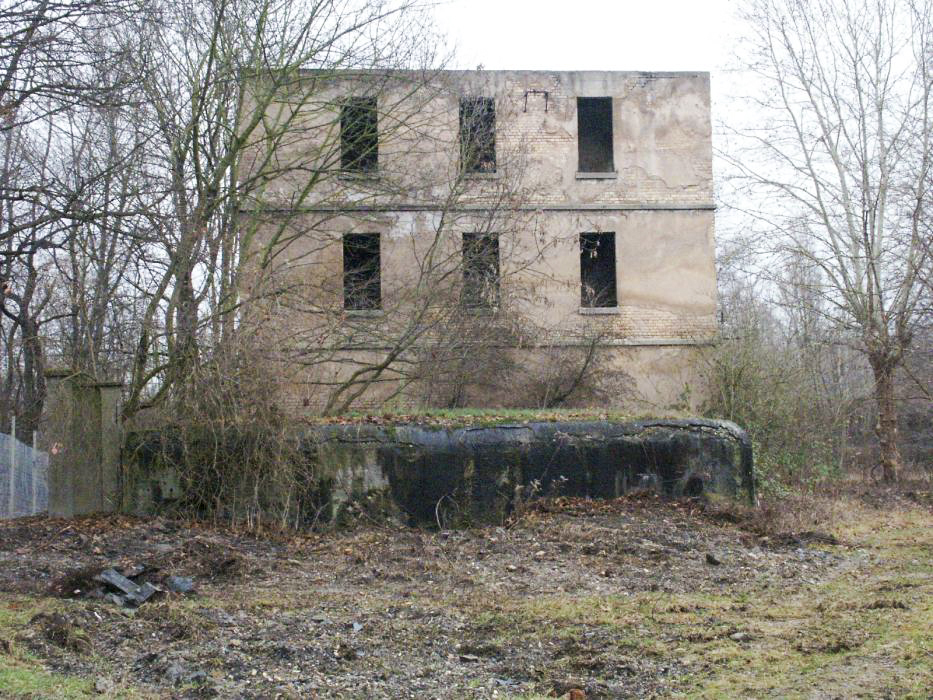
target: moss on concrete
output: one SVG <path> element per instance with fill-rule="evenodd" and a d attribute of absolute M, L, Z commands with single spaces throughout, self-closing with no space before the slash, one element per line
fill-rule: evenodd
<path fill-rule="evenodd" d="M 368 413 L 364 412 L 352 412 L 331 417 L 311 417 L 306 420 L 310 425 L 327 424 L 377 424 L 389 429 L 395 425 L 415 423 L 423 427 L 441 429 L 463 427 L 480 427 L 501 425 L 519 422 L 579 420 L 583 421 L 604 420 L 619 422 L 660 419 L 680 419 L 687 418 L 686 414 L 670 411 L 649 415 L 638 415 L 619 411 L 599 409 L 523 409 L 460 408 L 456 409 L 425 409 L 403 412 Z"/>

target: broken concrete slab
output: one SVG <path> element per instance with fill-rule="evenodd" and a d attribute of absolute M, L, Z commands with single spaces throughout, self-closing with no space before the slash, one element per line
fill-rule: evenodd
<path fill-rule="evenodd" d="M 134 582 L 114 569 L 110 568 L 104 570 L 95 577 L 96 580 L 109 586 L 116 589 L 126 595 L 135 594 L 139 589 L 139 585 Z"/>
<path fill-rule="evenodd" d="M 144 603 L 154 596 L 163 592 L 161 589 L 147 582 L 139 586 L 137 591 L 126 595 L 127 602 L 136 607 Z"/>
<path fill-rule="evenodd" d="M 105 600 L 121 606 L 126 605 L 137 607 L 164 591 L 148 582 L 140 585 L 111 568 L 103 571 L 94 578 L 96 580 L 115 590 L 108 593 L 104 596 Z"/>
<path fill-rule="evenodd" d="M 192 592 L 195 587 L 194 580 L 190 577 L 172 575 L 167 577 L 165 580 L 165 584 L 167 589 L 172 592 L 184 594 Z"/>

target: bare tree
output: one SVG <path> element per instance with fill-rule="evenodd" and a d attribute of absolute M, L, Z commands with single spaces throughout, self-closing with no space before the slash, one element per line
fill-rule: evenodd
<path fill-rule="evenodd" d="M 123 0 L 79 1 L 29 0 L 25 2 L 0 2 L 0 136 L 7 150 L 25 135 L 52 140 L 68 125 L 58 118 L 76 110 L 117 105 L 124 102 L 123 90 L 129 80 L 125 73 L 111 69 L 105 80 L 103 66 L 121 65 L 120 59 L 125 49 L 124 42 L 106 43 L 99 38 L 105 34 L 120 35 L 122 31 L 117 10 L 128 4 Z M 11 178 L 7 169 L 0 178 L 0 199 L 5 205 L 0 220 L 0 255 L 7 257 L 26 254 L 31 250 L 55 247 L 70 222 L 88 219 L 101 214 L 87 206 L 85 198 L 103 173 L 88 170 L 67 184 L 56 177 Z M 32 174 L 52 175 L 54 170 L 33 169 Z M 19 233 L 27 231 L 33 235 L 18 237 Z"/>
<path fill-rule="evenodd" d="M 140 111 L 149 126 L 146 217 L 150 233 L 144 247 L 149 257 L 145 307 L 141 314 L 124 415 L 130 416 L 146 401 L 162 401 L 218 343 L 229 342 L 238 324 L 243 272 L 250 256 L 266 259 L 265 245 L 255 245 L 253 234 L 262 208 L 255 205 L 275 181 L 290 177 L 302 180 L 290 204 L 297 212 L 308 193 L 317 189 L 333 174 L 330 168 L 310 169 L 282 158 L 282 141 L 316 128 L 328 132 L 328 124 L 296 124 L 321 108 L 320 93 L 329 75 L 338 70 L 395 68 L 419 62 L 428 49 L 429 34 L 420 30 L 423 15 L 416 2 L 405 0 L 370 2 L 335 0 L 306 4 L 285 0 L 244 0 L 169 2 L 153 0 L 124 18 L 133 28 L 139 47 L 129 60 L 129 72 L 139 76 Z M 304 67 L 319 71 L 319 80 L 297 84 L 295 74 Z M 334 153 L 332 140 L 319 155 L 325 160 Z M 287 215 L 280 230 L 288 232 Z"/>
<path fill-rule="evenodd" d="M 120 70 L 125 42 L 106 42 L 106 35 L 120 35 L 118 9 L 126 5 L 125 0 L 102 0 L 98 2 L 56 2 L 52 0 L 0 3 L 0 276 L 5 292 L 0 299 L 0 323 L 5 331 L 3 400 L 7 415 L 16 414 L 27 433 L 36 425 L 45 397 L 43 372 L 46 362 L 46 343 L 51 337 L 45 324 L 63 314 L 55 293 L 61 291 L 53 262 L 56 251 L 72 246 L 76 232 L 105 220 L 116 221 L 126 214 L 104 195 L 116 173 L 126 171 L 126 162 L 92 157 L 108 139 L 86 128 L 102 113 L 127 107 L 127 74 Z"/>
<path fill-rule="evenodd" d="M 550 319 L 556 328 L 538 328 L 528 312 L 549 272 L 537 263 L 571 234 L 549 231 L 528 203 L 531 188 L 525 175 L 528 148 L 522 140 L 492 142 L 497 127 L 502 134 L 523 110 L 521 100 L 477 98 L 455 73 L 373 72 L 328 75 L 330 85 L 292 126 L 293 131 L 277 155 L 280 163 L 291 160 L 319 178 L 317 189 L 308 196 L 294 190 L 301 181 L 284 177 L 250 213 L 267 219 L 256 237 L 265 257 L 249 286 L 260 297 L 252 315 L 268 334 L 268 354 L 295 377 L 297 399 L 311 409 L 334 415 L 355 407 L 437 405 L 455 407 L 469 402 L 480 388 L 504 405 L 554 405 L 579 395 L 594 367 L 598 344 L 584 332 L 565 333 L 567 343 L 585 342 L 581 354 L 553 344 L 553 331 L 568 319 Z M 338 143 L 338 116 L 376 89 L 380 97 L 369 102 L 380 136 L 373 140 L 373 173 L 357 172 Z M 302 80 L 314 84 L 321 76 L 314 72 L 298 75 L 293 91 L 302 92 Z M 529 354 L 546 355 L 534 372 L 522 370 Z"/>
<path fill-rule="evenodd" d="M 898 449 L 895 377 L 930 306 L 924 301 L 923 280 L 930 275 L 930 176 L 933 153 L 931 136 L 933 24 L 928 0 L 753 0 L 744 13 L 751 29 L 752 61 L 750 66 L 762 91 L 750 100 L 757 124 L 737 133 L 739 148 L 729 158 L 748 186 L 753 204 L 747 207 L 766 229 L 766 251 L 781 260 L 793 260 L 815 271 L 806 275 L 808 296 L 794 301 L 809 304 L 854 339 L 872 369 L 878 414 L 877 430 L 885 479 L 895 480 L 902 460 Z"/>
<path fill-rule="evenodd" d="M 215 357 L 229 357 L 234 347 L 255 347 L 245 334 L 260 330 L 269 305 L 316 319 L 274 345 L 285 367 L 342 366 L 340 376 L 323 378 L 318 385 L 326 412 L 344 411 L 373 386 L 388 388 L 386 399 L 416 384 L 445 387 L 441 404 L 468 401 L 467 385 L 509 364 L 507 348 L 529 335 L 512 312 L 534 288 L 525 274 L 542 249 L 516 250 L 517 230 L 536 230 L 535 213 L 521 214 L 520 162 L 496 146 L 487 103 L 475 97 L 458 133 L 456 122 L 438 130 L 462 94 L 438 79 L 443 62 L 420 0 L 327 0 L 306 4 L 288 0 L 208 0 L 72 3 L 39 1 L 0 5 L 0 47 L 5 59 L 0 105 L 4 110 L 0 227 L 9 293 L 3 298 L 6 401 L 41 406 L 43 363 L 59 361 L 102 377 L 127 379 L 124 418 L 148 405 L 192 396 L 186 382 Z M 386 296 L 387 312 L 378 324 L 363 308 L 347 313 L 331 256 L 336 235 L 386 222 L 379 212 L 414 198 L 433 204 L 428 236 L 411 237 L 411 267 Z M 359 105 L 378 104 L 379 174 L 371 177 L 375 153 L 347 154 L 341 137 L 348 105 L 344 87 L 356 77 L 352 98 Z M 578 371 L 569 365 L 562 374 L 557 399 L 576 390 Z M 451 156 L 439 173 L 421 167 L 441 150 Z M 496 239 L 503 267 L 490 268 L 485 246 Z M 418 109 L 442 92 L 443 112 Z M 488 174 L 498 151 L 501 178 L 465 177 Z M 379 348 L 367 356 L 344 352 L 360 344 Z M 475 237 L 467 256 L 466 229 Z"/>
<path fill-rule="evenodd" d="M 100 32 L 114 29 L 119 21 L 115 9 L 130 6 L 123 0 L 27 0 L 16 2 L 5 0 L 0 5 L 0 129 L 11 129 L 77 104 L 112 104 L 117 95 L 95 80 L 100 59 L 98 36 Z M 111 47 L 110 59 L 119 48 Z"/>
<path fill-rule="evenodd" d="M 44 392 L 41 371 L 48 357 L 100 376 L 129 379 L 125 416 L 131 416 L 145 402 L 167 398 L 193 367 L 232 339 L 239 323 L 241 275 L 249 255 L 267 256 L 251 239 L 255 226 L 242 203 L 255 199 L 275 179 L 291 173 L 303 180 L 303 193 L 314 191 L 333 172 L 327 167 L 316 173 L 279 161 L 279 142 L 294 130 L 296 109 L 270 121 L 270 104 L 321 109 L 319 97 L 327 76 L 338 70 L 420 68 L 431 65 L 434 45 L 424 23 L 427 16 L 416 0 L 329 0 L 308 4 L 285 0 L 231 0 L 59 2 L 0 3 L 0 156 L 0 259 L 4 384 L 3 398 L 8 411 L 40 411 Z M 299 68 L 313 68 L 322 79 L 299 95 L 289 88 Z M 333 158 L 333 140 L 322 155 Z"/>

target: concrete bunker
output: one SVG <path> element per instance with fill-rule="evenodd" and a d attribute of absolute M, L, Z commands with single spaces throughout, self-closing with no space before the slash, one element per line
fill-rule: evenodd
<path fill-rule="evenodd" d="M 309 427 L 300 439 L 310 467 L 301 470 L 308 482 L 302 485 L 308 496 L 308 520 L 339 520 L 344 509 L 356 502 L 379 503 L 410 525 L 450 527 L 503 522 L 522 499 L 551 494 L 596 498 L 615 498 L 635 489 L 651 488 L 668 497 L 697 497 L 708 492 L 755 502 L 751 444 L 745 432 L 731 422 L 706 420 L 622 421 L 557 421 L 443 428 L 430 425 L 321 424 Z M 137 479 L 135 510 L 151 511 L 162 505 L 183 504 L 184 493 L 170 501 L 164 497 L 167 475 L 173 469 L 164 433 L 136 434 Z"/>

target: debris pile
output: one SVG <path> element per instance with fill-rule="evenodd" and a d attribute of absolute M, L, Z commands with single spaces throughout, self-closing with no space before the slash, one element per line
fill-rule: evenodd
<path fill-rule="evenodd" d="M 59 592 L 70 597 L 80 597 L 101 599 L 122 607 L 137 608 L 148 601 L 163 595 L 167 592 L 179 594 L 191 593 L 196 589 L 193 577 L 170 575 L 164 578 L 162 585 L 158 585 L 147 579 L 159 569 L 145 566 L 132 566 L 123 568 L 113 567 L 97 571 L 85 569 L 67 576 L 58 586 Z"/>
<path fill-rule="evenodd" d="M 113 569 L 105 569 L 95 579 L 111 590 L 103 595 L 104 599 L 120 606 L 126 606 L 137 607 L 153 597 L 165 592 L 148 581 L 140 585 Z"/>

